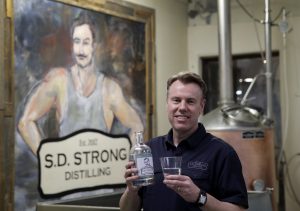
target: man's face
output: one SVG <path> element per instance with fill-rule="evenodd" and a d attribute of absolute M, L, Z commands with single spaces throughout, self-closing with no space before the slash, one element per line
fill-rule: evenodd
<path fill-rule="evenodd" d="M 183 83 L 177 80 L 169 87 L 167 101 L 167 105 L 168 117 L 169 121 L 172 126 L 173 130 L 180 133 L 192 133 L 197 129 L 198 125 L 198 118 L 202 113 L 204 108 L 205 102 L 202 91 L 198 85 L 194 83 L 183 84 Z"/>
<path fill-rule="evenodd" d="M 74 28 L 73 37 L 73 51 L 75 58 L 76 62 L 80 67 L 84 68 L 91 64 L 92 62 L 94 49 L 92 33 L 89 26 L 90 25 L 84 24 Z"/>

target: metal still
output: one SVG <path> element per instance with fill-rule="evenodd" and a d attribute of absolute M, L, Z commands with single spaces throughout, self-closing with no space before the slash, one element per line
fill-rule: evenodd
<path fill-rule="evenodd" d="M 260 197 L 264 197 L 264 200 L 268 200 L 269 206 L 276 210 L 275 196 L 272 192 L 268 192 L 268 197 L 263 194 L 267 189 L 272 190 L 275 186 L 275 172 L 274 137 L 274 131 L 272 127 L 267 127 L 262 124 L 264 118 L 255 109 L 242 106 L 232 105 L 225 108 L 218 108 L 203 117 L 202 121 L 208 132 L 222 139 L 233 147 L 239 156 L 242 166 L 246 185 L 249 195 L 249 204 L 250 208 L 257 203 L 250 202 Z"/>
<path fill-rule="evenodd" d="M 236 151 L 241 161 L 245 180 L 249 196 L 249 210 L 264 210 L 258 209 L 252 206 L 260 206 L 257 199 L 264 197 L 264 201 L 269 198 L 268 204 L 276 210 L 275 198 L 273 193 L 265 191 L 275 188 L 275 163 L 274 140 L 274 129 L 272 126 L 272 106 L 269 100 L 268 101 L 267 115 L 265 116 L 256 108 L 234 102 L 233 98 L 232 65 L 231 51 L 230 0 L 218 0 L 219 42 L 219 58 L 220 92 L 219 107 L 212 111 L 202 117 L 201 121 L 204 125 L 207 131 L 229 143 Z M 270 69 L 271 58 L 269 56 L 267 64 L 269 68 L 266 74 L 267 84 L 269 85 L 271 76 Z M 267 99 L 271 98 L 272 90 L 267 87 Z M 265 39 L 268 41 L 266 46 L 269 47 L 269 39 Z M 253 202 L 254 199 L 257 203 Z M 266 27 L 266 30 L 270 28 Z"/>
<path fill-rule="evenodd" d="M 216 136 L 221 138 L 235 149 L 241 161 L 243 169 L 243 174 L 246 182 L 247 190 L 257 190 L 253 184 L 256 180 L 262 180 L 265 187 L 273 188 L 275 183 L 275 168 L 274 145 L 273 141 L 274 139 L 273 128 L 263 126 L 260 122 L 262 118 L 258 113 L 252 114 L 248 113 L 250 108 L 240 108 L 236 107 L 235 113 L 235 117 L 231 112 L 231 116 L 223 109 L 217 109 L 203 117 L 203 123 L 208 131 Z M 229 110 L 233 113 L 233 109 L 228 109 Z"/>

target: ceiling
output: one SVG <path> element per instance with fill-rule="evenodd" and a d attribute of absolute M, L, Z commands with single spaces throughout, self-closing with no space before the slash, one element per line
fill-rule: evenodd
<path fill-rule="evenodd" d="M 187 4 L 189 18 L 192 19 L 198 16 L 205 20 L 207 24 L 208 23 L 210 22 L 211 15 L 217 12 L 217 8 L 218 0 L 176 0 L 176 1 Z M 274 11 L 280 11 L 280 9 L 284 8 L 288 11 L 292 11 L 293 15 L 300 16 L 300 0 L 270 0 L 270 4 L 271 10 L 274 9 Z M 230 0 L 231 8 L 233 9 L 237 9 L 241 8 L 241 5 L 245 8 L 253 11 L 253 8 L 263 8 L 266 2 L 263 0 Z"/>
<path fill-rule="evenodd" d="M 213 7 L 217 7 L 217 0 L 174 0 L 176 1 L 190 5 L 194 5 L 198 3 L 204 7 L 209 7 L 209 6 Z M 300 0 L 270 0 L 270 3 L 271 7 L 275 5 L 277 5 L 295 8 L 296 7 L 300 9 Z M 266 3 L 265 2 L 264 0 L 239 0 L 240 3 L 246 7 L 249 6 L 262 6 Z M 231 3 L 231 7 L 239 7 L 239 5 L 237 2 L 237 0 L 231 0 L 230 3 Z"/>

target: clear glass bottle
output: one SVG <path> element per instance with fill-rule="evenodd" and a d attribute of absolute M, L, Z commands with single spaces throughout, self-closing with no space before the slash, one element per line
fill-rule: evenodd
<path fill-rule="evenodd" d="M 145 186 L 150 185 L 154 183 L 154 175 L 153 160 L 150 147 L 145 144 L 144 145 L 143 136 L 143 132 L 141 131 L 135 133 L 136 142 L 134 146 L 132 148 L 130 154 L 130 161 L 134 161 L 135 165 L 138 170 L 138 174 L 139 178 L 137 180 L 133 181 L 133 185 L 136 186 Z"/>

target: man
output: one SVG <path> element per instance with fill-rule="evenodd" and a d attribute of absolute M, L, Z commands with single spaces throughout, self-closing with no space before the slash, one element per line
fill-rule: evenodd
<path fill-rule="evenodd" d="M 56 118 L 59 124 L 59 135 L 63 136 L 84 128 L 92 128 L 101 130 L 105 132 L 111 132 L 113 121 L 115 117 L 126 127 L 130 129 L 131 138 L 134 132 L 143 130 L 143 125 L 140 118 L 137 113 L 129 104 L 126 100 L 119 85 L 111 79 L 105 76 L 96 69 L 94 56 L 96 47 L 94 23 L 86 13 L 81 13 L 74 22 L 72 28 L 71 33 L 73 44 L 73 53 L 75 64 L 68 69 L 64 68 L 55 68 L 50 71 L 31 95 L 26 105 L 18 126 L 20 133 L 25 141 L 30 147 L 35 155 L 42 137 L 37 122 L 42 117 L 50 111 L 50 109 L 55 108 Z"/>
<path fill-rule="evenodd" d="M 248 207 L 247 192 L 242 172 L 242 168 L 238 157 L 233 148 L 223 141 L 207 132 L 201 123 L 198 123 L 198 118 L 204 111 L 206 86 L 200 76 L 194 73 L 184 72 L 170 78 L 167 83 L 167 104 L 168 118 L 172 128 L 167 135 L 158 137 L 151 140 L 148 143 L 152 151 L 154 167 L 155 183 L 152 185 L 139 188 L 132 185 L 132 181 L 139 176 L 134 176 L 137 172 L 133 162 L 129 162 L 126 166 L 125 176 L 127 187 L 120 200 L 120 207 L 122 211 L 136 211 L 142 208 L 145 211 L 194 211 L 198 210 L 229 211 L 235 211 L 244 210 Z M 163 175 L 159 160 L 159 158 L 166 156 L 182 156 L 182 171 L 181 175 Z"/>

